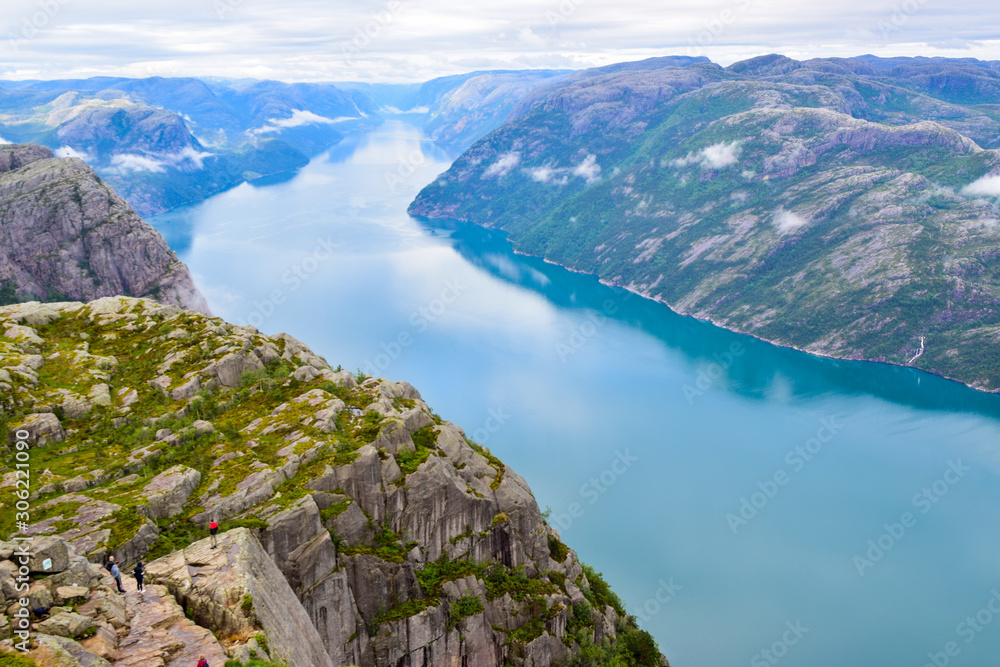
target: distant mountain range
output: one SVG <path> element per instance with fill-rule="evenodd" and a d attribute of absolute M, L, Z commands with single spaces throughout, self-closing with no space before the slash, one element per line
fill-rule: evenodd
<path fill-rule="evenodd" d="M 267 81 L 151 77 L 144 79 L 99 77 L 83 80 L 29 81 L 0 81 L 0 137 L 9 142 L 42 144 L 64 157 L 80 157 L 99 172 L 141 215 L 152 215 L 205 198 L 224 189 L 265 176 L 294 172 L 311 158 L 341 141 L 347 133 L 371 130 L 387 118 L 405 116 L 426 129 L 432 139 L 458 153 L 500 125 L 519 100 L 539 85 L 564 78 L 570 71 L 479 72 L 411 85 L 320 84 Z"/>
<path fill-rule="evenodd" d="M 666 303 L 679 312 L 815 354 L 916 366 L 994 392 L 1000 385 L 1000 62 L 931 58 L 834 58 L 803 61 L 772 54 L 722 67 L 709 62 L 657 59 L 578 72 L 527 94 L 501 127 L 478 141 L 419 195 L 409 209 L 414 215 L 464 220 L 507 230 L 517 250 L 542 257 Z"/>

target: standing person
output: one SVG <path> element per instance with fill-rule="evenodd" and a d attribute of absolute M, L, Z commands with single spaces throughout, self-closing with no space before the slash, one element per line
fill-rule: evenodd
<path fill-rule="evenodd" d="M 137 583 L 137 588 L 138 592 L 144 592 L 144 571 L 141 559 L 140 559 L 134 569 L 133 573 L 136 579 Z"/>
<path fill-rule="evenodd" d="M 209 525 L 212 546 L 210 547 L 214 550 L 217 546 L 217 541 L 218 523 L 213 520 Z"/>
<path fill-rule="evenodd" d="M 121 577 L 121 573 L 117 563 L 112 560 L 111 565 L 110 572 L 116 583 L 117 587 L 119 593 L 123 594 L 125 593 L 124 589 L 122 585 Z"/>
<path fill-rule="evenodd" d="M 204 654 L 199 655 L 199 660 L 197 664 L 197 667 L 209 667 L 209 666 L 206 659 L 205 658 Z"/>
<path fill-rule="evenodd" d="M 108 561 L 105 565 L 105 569 L 107 569 L 110 573 L 115 562 L 115 557 L 112 555 L 108 557 Z"/>

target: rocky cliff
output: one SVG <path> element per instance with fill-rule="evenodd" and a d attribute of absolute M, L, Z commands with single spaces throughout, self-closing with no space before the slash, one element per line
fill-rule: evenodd
<path fill-rule="evenodd" d="M 1000 235 L 1000 116 L 987 101 L 1000 87 L 1000 74 L 990 64 L 968 59 L 819 59 L 802 62 L 771 54 L 723 68 L 711 63 L 649 62 L 582 72 L 533 92 L 516 109 L 508 123 L 474 145 L 416 198 L 409 211 L 429 218 L 455 218 L 509 231 L 516 250 L 540 256 L 665 303 L 678 312 L 815 354 L 909 365 L 960 380 L 981 390 L 1000 391 Z"/>
<path fill-rule="evenodd" d="M 413 386 L 336 370 L 302 343 L 285 334 L 272 337 L 196 313 L 142 299 L 114 297 L 88 303 L 17 304 L 0 308 L 0 391 L 7 442 L 20 437 L 30 443 L 31 519 L 25 527 L 12 523 L 16 471 L 6 468 L 0 488 L 0 535 L 33 535 L 40 549 L 62 549 L 78 575 L 40 573 L 33 595 L 58 597 L 67 582 L 85 589 L 90 600 L 108 598 L 110 579 L 83 562 L 102 563 L 110 553 L 127 564 L 144 557 L 150 589 L 141 603 L 130 581 L 123 611 L 114 603 L 55 610 L 50 625 L 37 624 L 39 656 L 51 644 L 84 657 L 65 665 L 104 664 L 80 653 L 81 649 L 114 665 L 187 665 L 198 652 L 221 658 L 265 657 L 292 667 L 447 665 L 664 665 L 651 637 L 637 628 L 599 574 L 581 563 L 544 519 L 526 482 L 486 449 L 469 440 L 461 428 L 434 415 Z M 206 525 L 214 518 L 223 526 L 215 549 L 206 537 Z M 9 574 L 0 566 L 5 605 L 13 611 Z"/>
<path fill-rule="evenodd" d="M 1 145 L 0 150 L 0 303 L 32 299 L 51 300 L 64 299 L 90 300 L 111 295 L 142 296 L 208 313 L 207 303 L 194 286 L 186 266 L 178 260 L 161 236 L 83 162 L 74 158 L 55 158 L 49 149 L 34 145 Z"/>

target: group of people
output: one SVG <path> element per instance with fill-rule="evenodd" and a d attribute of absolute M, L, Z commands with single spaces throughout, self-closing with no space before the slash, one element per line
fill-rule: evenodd
<path fill-rule="evenodd" d="M 109 558 L 105 566 L 115 581 L 119 593 L 126 594 L 122 584 L 121 571 L 115 558 L 112 554 Z M 132 570 L 137 583 L 137 592 L 144 592 L 144 569 L 141 558 Z M 212 549 L 217 548 L 217 543 L 218 523 L 213 520 L 209 525 L 209 530 L 211 538 Z M 203 653 L 199 658 L 196 667 L 210 667 Z M 40 609 L 35 611 L 36 615 L 40 616 L 39 612 L 45 613 L 48 610 Z"/>
<path fill-rule="evenodd" d="M 124 594 L 125 592 L 122 583 L 120 567 L 112 554 L 105 566 L 115 581 L 119 593 Z M 133 570 L 133 574 L 137 582 L 137 592 L 144 592 L 144 568 L 141 560 L 139 560 Z"/>
<path fill-rule="evenodd" d="M 122 585 L 120 569 L 116 561 L 114 556 L 109 556 L 109 560 L 105 567 L 109 570 L 116 583 L 117 587 L 119 593 L 124 594 L 125 591 Z M 144 567 L 140 559 L 133 570 L 133 574 L 136 579 L 138 592 L 144 592 Z M 204 654 L 200 654 L 196 667 L 210 667 Z M 216 548 L 215 541 L 215 534 L 214 530 L 212 534 L 213 540 L 213 544 L 212 549 Z M 36 615 L 40 611 L 45 612 L 48 610 L 36 610 Z"/>
<path fill-rule="evenodd" d="M 125 592 L 122 584 L 120 567 L 112 554 L 105 566 L 115 581 L 119 593 L 124 594 Z M 137 582 L 137 592 L 144 592 L 144 568 L 141 560 L 139 560 L 133 570 L 133 574 Z M 212 549 L 217 548 L 217 535 L 219 527 L 217 522 L 213 520 L 209 525 L 209 530 L 211 538 Z"/>

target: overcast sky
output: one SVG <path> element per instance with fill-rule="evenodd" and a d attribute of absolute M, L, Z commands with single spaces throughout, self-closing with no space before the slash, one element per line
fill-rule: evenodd
<path fill-rule="evenodd" d="M 291 81 L 416 81 L 479 69 L 515 68 L 578 68 L 668 54 L 704 55 L 723 65 L 756 55 L 778 51 L 795 58 L 860 55 L 938 55 L 1000 60 L 1000 14 L 993 0 L 845 0 L 805 4 L 791 0 L 465 0 L 333 0 L 0 0 L 0 77 L 7 79 L 82 77 L 100 75 L 139 76 L 211 76 L 269 78 Z"/>

